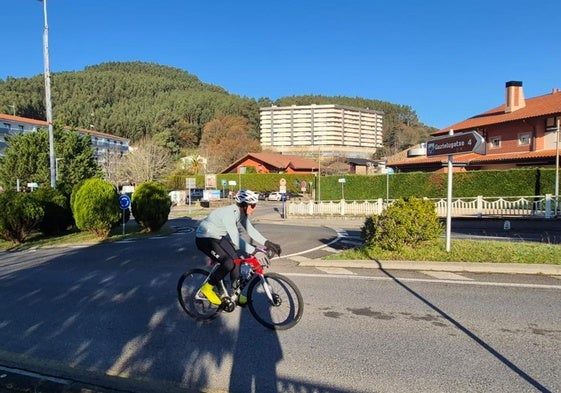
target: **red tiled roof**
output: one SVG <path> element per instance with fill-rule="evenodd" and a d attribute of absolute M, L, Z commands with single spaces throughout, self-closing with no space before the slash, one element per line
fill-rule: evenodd
<path fill-rule="evenodd" d="M 294 155 L 286 155 L 271 153 L 249 153 L 248 156 L 251 156 L 261 161 L 277 168 L 282 169 L 289 167 L 296 169 L 311 169 L 318 166 L 316 162 Z"/>
<path fill-rule="evenodd" d="M 4 119 L 8 120 L 30 124 L 35 124 L 39 126 L 48 126 L 48 124 L 46 121 L 33 119 L 29 118 L 26 118 L 18 116 L 14 116 L 0 113 L 0 119 Z"/>
<path fill-rule="evenodd" d="M 226 173 L 237 167 L 241 163 L 250 158 L 254 159 L 279 170 L 284 170 L 289 167 L 295 170 L 311 170 L 318 167 L 318 163 L 295 155 L 284 155 L 276 153 L 248 153 L 243 157 L 230 165 L 220 173 Z"/>
<path fill-rule="evenodd" d="M 551 149 L 549 150 L 545 150 L 526 152 L 516 152 L 487 155 L 482 155 L 474 153 L 458 154 L 453 156 L 454 163 L 462 164 L 477 165 L 492 163 L 498 163 L 508 161 L 513 161 L 522 162 L 526 160 L 533 160 L 543 158 L 555 158 L 557 153 L 555 149 Z M 419 156 L 406 159 L 401 161 L 397 160 L 390 160 L 388 164 L 390 166 L 406 166 L 427 165 L 439 163 L 444 164 L 448 162 L 447 156 L 439 156 L 433 157 Z"/>
<path fill-rule="evenodd" d="M 432 135 L 439 135 L 447 133 L 451 129 L 457 132 L 472 130 L 494 124 L 526 119 L 540 116 L 544 116 L 556 114 L 561 114 L 561 91 L 555 89 L 552 93 L 536 97 L 525 99 L 525 107 L 516 110 L 512 112 L 505 112 L 505 104 L 455 124 L 433 133 Z"/>
<path fill-rule="evenodd" d="M 0 120 L 3 119 L 11 121 L 29 124 L 33 124 L 42 127 L 48 127 L 48 122 L 43 120 L 39 120 L 17 116 L 5 114 L 0 113 Z M 84 133 L 102 136 L 106 137 L 110 137 L 117 140 L 129 141 L 129 139 L 127 138 L 105 133 L 98 131 L 90 129 L 76 128 L 76 132 L 77 131 Z M 70 129 L 74 127 L 65 126 L 65 129 Z"/>

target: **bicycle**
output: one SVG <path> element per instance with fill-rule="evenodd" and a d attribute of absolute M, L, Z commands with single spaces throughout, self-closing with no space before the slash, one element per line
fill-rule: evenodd
<path fill-rule="evenodd" d="M 262 325 L 273 330 L 286 330 L 296 325 L 302 317 L 304 305 L 302 296 L 300 291 L 293 281 L 280 274 L 272 272 L 265 273 L 265 269 L 269 267 L 271 255 L 267 254 L 266 250 L 260 249 L 259 257 L 252 255 L 246 258 L 235 259 L 234 263 L 240 266 L 240 276 L 239 285 L 230 297 L 225 280 L 220 281 L 218 287 L 221 293 L 222 304 L 218 305 L 211 304 L 200 291 L 201 286 L 207 282 L 211 273 L 218 268 L 219 264 L 211 261 L 211 270 L 196 268 L 183 273 L 177 284 L 177 293 L 179 302 L 183 310 L 195 320 L 206 322 L 213 320 L 222 312 L 232 313 L 239 305 L 237 301 L 243 289 L 247 287 L 247 305 L 254 318 Z"/>

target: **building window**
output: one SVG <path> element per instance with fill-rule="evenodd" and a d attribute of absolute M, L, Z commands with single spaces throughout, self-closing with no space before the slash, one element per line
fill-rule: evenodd
<path fill-rule="evenodd" d="M 493 149 L 500 148 L 501 146 L 501 138 L 499 137 L 494 137 L 490 138 L 490 148 Z"/>
<path fill-rule="evenodd" d="M 518 144 L 521 145 L 529 145 L 530 143 L 531 138 L 531 134 L 529 133 L 522 133 L 518 135 Z"/>
<path fill-rule="evenodd" d="M 546 130 L 549 131 L 556 131 L 557 127 L 557 123 L 558 119 L 561 119 L 558 117 L 550 117 L 546 119 Z"/>

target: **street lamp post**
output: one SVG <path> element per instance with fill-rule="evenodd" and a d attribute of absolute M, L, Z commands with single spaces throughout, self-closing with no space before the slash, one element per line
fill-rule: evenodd
<path fill-rule="evenodd" d="M 48 125 L 49 151 L 50 167 L 50 180 L 52 189 L 56 187 L 56 163 L 54 149 L 54 137 L 52 113 L 51 93 L 50 72 L 49 58 L 48 39 L 48 29 L 47 6 L 47 0 L 38 0 L 43 2 L 44 23 L 43 42 L 44 69 L 45 91 L 46 118 Z"/>

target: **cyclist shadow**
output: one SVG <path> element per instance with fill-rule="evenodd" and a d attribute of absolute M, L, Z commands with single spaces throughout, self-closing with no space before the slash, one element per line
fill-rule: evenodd
<path fill-rule="evenodd" d="M 278 379 L 276 371 L 277 363 L 281 361 L 283 357 L 283 353 L 279 339 L 276 331 L 267 329 L 262 326 L 253 318 L 248 309 L 241 309 L 240 324 L 238 334 L 238 338 L 233 351 L 233 362 L 230 380 L 229 392 L 269 392 L 273 393 L 278 392 Z"/>

